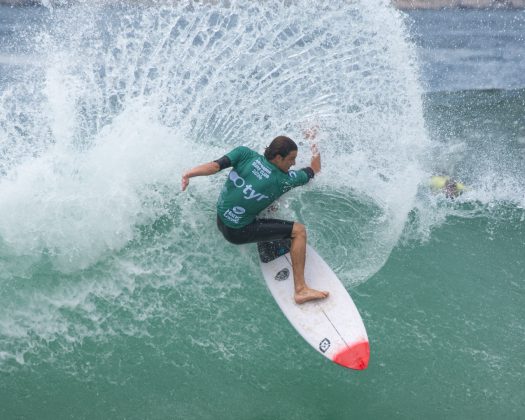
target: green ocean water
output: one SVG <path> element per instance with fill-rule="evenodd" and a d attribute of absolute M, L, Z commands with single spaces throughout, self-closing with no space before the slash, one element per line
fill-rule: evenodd
<path fill-rule="evenodd" d="M 119 419 L 443 419 L 517 419 L 525 417 L 525 212 L 524 208 L 525 92 L 515 84 L 487 89 L 443 89 L 420 73 L 420 55 L 412 39 L 420 39 L 426 24 L 443 19 L 439 13 L 406 17 L 381 2 L 312 6 L 308 3 L 254 5 L 243 1 L 236 6 L 187 4 L 169 7 L 79 5 L 69 8 L 0 9 L 5 44 L 0 102 L 0 419 L 114 418 Z M 186 194 L 178 192 L 182 169 L 215 158 L 239 143 L 259 149 L 278 131 L 300 138 L 301 128 L 312 121 L 319 123 L 323 171 L 311 186 L 291 192 L 279 202 L 278 215 L 303 221 L 308 228 L 309 240 L 344 282 L 362 315 L 370 341 L 371 357 L 367 371 L 349 371 L 321 357 L 291 327 L 266 289 L 259 268 L 255 245 L 234 246 L 224 242 L 215 226 L 215 200 L 226 174 L 192 181 Z M 450 174 L 466 183 L 468 191 L 454 201 L 428 190 L 428 178 L 435 173 Z M 300 144 L 300 164 L 308 160 L 307 144 Z M 512 11 L 519 32 L 522 14 Z M 24 18 L 32 21 L 31 28 L 20 29 Z"/>
<path fill-rule="evenodd" d="M 151 275 L 136 280 L 136 288 L 110 303 L 93 297 L 91 304 L 108 317 L 97 322 L 104 337 L 88 338 L 73 344 L 35 340 L 39 353 L 27 358 L 28 368 L 11 363 L 11 370 L 2 374 L 3 418 L 326 418 L 520 418 L 523 411 L 523 247 L 523 214 L 506 211 L 505 222 L 495 222 L 482 215 L 473 219 L 451 218 L 435 232 L 426 244 L 407 244 L 395 248 L 384 267 L 364 284 L 350 290 L 361 311 L 371 340 L 372 356 L 368 370 L 354 373 L 330 363 L 311 350 L 287 323 L 263 285 L 256 267 L 253 247 L 244 250 L 243 265 L 217 274 L 230 279 L 227 284 L 210 279 L 174 285 L 156 285 Z M 62 312 L 75 323 L 86 323 L 81 314 Z M 238 250 L 230 249 L 231 258 L 239 258 Z M 138 313 L 131 306 L 145 308 Z"/>

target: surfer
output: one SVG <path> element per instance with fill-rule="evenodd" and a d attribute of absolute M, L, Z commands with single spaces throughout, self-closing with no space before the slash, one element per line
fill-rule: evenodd
<path fill-rule="evenodd" d="M 447 198 L 453 199 L 457 197 L 462 194 L 465 190 L 465 185 L 459 181 L 455 180 L 448 176 L 432 176 L 430 180 L 430 185 L 433 191 L 438 192 L 440 191 L 444 193 Z"/>
<path fill-rule="evenodd" d="M 312 156 L 310 166 L 296 171 L 289 169 L 295 164 L 298 148 L 293 140 L 285 136 L 280 136 L 275 138 L 265 150 L 264 156 L 244 146 L 237 147 L 219 159 L 195 167 L 182 174 L 182 191 L 186 190 L 191 177 L 212 175 L 226 168 L 233 167 L 221 191 L 217 204 L 217 225 L 226 240 L 234 244 L 240 244 L 283 239 L 291 239 L 290 251 L 294 277 L 295 301 L 299 304 L 313 300 L 326 298 L 330 293 L 309 288 L 305 281 L 304 272 L 307 236 L 305 226 L 301 223 L 277 219 L 257 218 L 258 214 L 269 206 L 283 194 L 291 189 L 305 184 L 321 170 L 321 158 L 315 143 L 311 145 Z M 316 128 L 304 131 L 305 138 L 313 141 L 317 133 Z"/>

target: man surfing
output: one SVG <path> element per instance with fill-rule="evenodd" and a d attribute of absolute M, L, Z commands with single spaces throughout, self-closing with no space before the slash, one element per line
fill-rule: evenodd
<path fill-rule="evenodd" d="M 286 192 L 293 188 L 306 184 L 322 169 L 320 155 L 315 144 L 311 146 L 312 155 L 310 166 L 296 171 L 290 169 L 295 164 L 298 148 L 293 140 L 285 136 L 277 136 L 265 150 L 264 156 L 244 146 L 237 147 L 219 159 L 194 167 L 182 175 L 182 191 L 186 190 L 191 177 L 212 175 L 226 168 L 233 167 L 221 191 L 217 204 L 217 225 L 226 240 L 234 244 L 240 244 L 285 239 L 291 239 L 290 251 L 294 278 L 295 302 L 301 304 L 313 300 L 326 298 L 330 293 L 309 288 L 304 277 L 307 238 L 305 226 L 301 223 L 277 219 L 257 218 L 260 213 Z M 305 139 L 314 140 L 316 133 L 316 128 L 304 131 Z"/>
<path fill-rule="evenodd" d="M 462 183 L 448 176 L 432 176 L 430 180 L 430 186 L 434 192 L 443 192 L 447 198 L 453 199 L 459 197 L 465 190 L 465 185 Z"/>

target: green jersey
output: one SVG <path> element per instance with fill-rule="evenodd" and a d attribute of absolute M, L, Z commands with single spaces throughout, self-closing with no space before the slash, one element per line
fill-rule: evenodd
<path fill-rule="evenodd" d="M 241 145 L 225 155 L 230 159 L 233 167 L 221 191 L 217 204 L 218 215 L 226 226 L 234 228 L 240 228 L 254 221 L 258 214 L 286 192 L 295 187 L 306 184 L 310 178 L 307 170 L 290 171 L 285 173 L 263 156 L 248 148 Z"/>

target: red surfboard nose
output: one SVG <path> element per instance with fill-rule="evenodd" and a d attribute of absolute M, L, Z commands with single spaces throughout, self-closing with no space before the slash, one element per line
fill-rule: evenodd
<path fill-rule="evenodd" d="M 363 370 L 367 368 L 370 356 L 370 352 L 369 343 L 366 341 L 358 343 L 346 348 L 342 351 L 337 354 L 333 359 L 334 362 L 348 368 L 359 370 Z"/>

